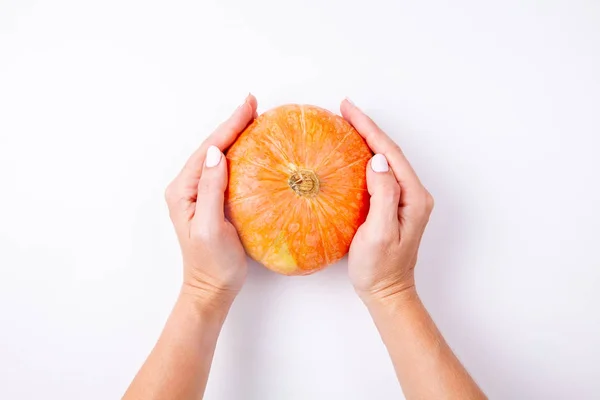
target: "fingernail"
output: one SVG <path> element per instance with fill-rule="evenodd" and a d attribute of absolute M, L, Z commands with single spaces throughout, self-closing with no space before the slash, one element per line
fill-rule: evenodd
<path fill-rule="evenodd" d="M 206 167 L 211 168 L 216 166 L 220 163 L 222 156 L 222 155 L 221 151 L 215 146 L 210 146 L 207 151 L 205 162 Z"/>
<path fill-rule="evenodd" d="M 346 101 L 352 105 L 352 106 L 356 106 L 355 104 L 350 98 L 346 97 Z"/>
<path fill-rule="evenodd" d="M 384 172 L 388 172 L 389 170 L 389 166 L 386 157 L 382 154 L 377 154 L 375 155 L 374 155 L 371 161 L 371 167 L 374 172 L 378 172 L 379 173 Z"/>

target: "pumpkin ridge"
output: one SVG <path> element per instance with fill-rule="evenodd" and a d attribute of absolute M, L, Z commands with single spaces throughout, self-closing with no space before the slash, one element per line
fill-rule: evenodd
<path fill-rule="evenodd" d="M 304 160 L 302 160 L 304 166 L 307 166 L 308 158 L 308 142 L 307 137 L 306 122 L 306 118 L 305 114 L 304 105 L 300 105 L 301 115 L 301 120 L 300 118 L 303 135 L 303 138 L 302 147 L 304 147 Z"/>
<path fill-rule="evenodd" d="M 363 187 L 347 186 L 341 185 L 336 185 L 337 188 L 343 189 L 354 190 L 362 192 L 365 191 L 365 188 Z M 331 173 L 330 176 L 332 175 Z"/>
<path fill-rule="evenodd" d="M 316 202 L 309 202 L 312 213 L 310 214 L 311 220 L 313 216 L 315 216 L 317 220 L 317 227 L 319 231 L 319 237 L 320 237 L 323 248 L 323 253 L 325 257 L 326 263 L 326 265 L 330 265 L 331 262 L 330 257 L 328 253 L 328 249 L 325 243 L 323 231 L 321 225 L 322 222 L 320 216 L 318 212 L 316 212 L 314 207 Z"/>
<path fill-rule="evenodd" d="M 316 171 L 328 161 L 335 152 L 336 152 L 352 133 L 354 133 L 352 127 L 342 138 L 339 142 L 326 157 L 321 160 L 313 169 Z"/>
<path fill-rule="evenodd" d="M 292 156 L 293 160 L 292 160 L 294 164 L 300 164 L 300 160 L 295 158 L 297 154 L 294 151 L 295 146 L 293 141 L 291 140 L 289 135 L 288 135 L 280 124 L 278 119 L 273 120 L 273 125 L 277 126 L 278 130 L 279 129 L 282 134 L 281 136 L 284 137 L 288 144 L 292 152 L 291 156 Z M 286 158 L 290 159 L 290 156 Z M 290 105 L 288 106 L 292 106 L 294 105 Z M 296 107 L 298 107 L 297 104 Z"/>
<path fill-rule="evenodd" d="M 250 200 L 257 199 L 255 198 L 265 196 L 265 193 L 261 192 L 248 196 L 245 196 L 233 198 L 228 199 L 228 205 L 234 205 L 239 204 L 245 201 Z M 287 190 L 287 187 L 280 187 L 282 188 L 277 188 L 270 191 L 270 194 L 274 194 L 282 191 Z"/>
<path fill-rule="evenodd" d="M 282 171 L 279 171 L 266 166 L 250 160 L 246 157 L 241 157 L 243 158 L 229 158 L 230 161 L 243 161 L 247 163 L 263 169 L 264 170 L 268 171 L 276 175 L 286 176 L 285 175 Z M 276 180 L 275 178 L 274 181 Z"/>
<path fill-rule="evenodd" d="M 272 137 L 272 135 L 263 135 L 263 140 L 267 140 L 278 150 L 283 161 L 287 164 L 288 164 L 292 163 L 292 159 L 291 161 L 287 153 L 277 144 L 275 142 Z"/>
<path fill-rule="evenodd" d="M 326 195 L 324 195 L 319 197 L 318 202 L 321 203 L 324 203 L 330 207 L 334 209 L 340 208 L 335 199 L 330 196 Z M 340 214 L 334 217 L 340 219 L 347 223 L 351 222 L 346 218 L 344 214 Z M 325 209 L 320 205 L 323 209 L 325 214 L 329 216 L 333 219 L 333 216 L 332 216 L 324 210 Z"/>
<path fill-rule="evenodd" d="M 353 166 L 359 163 L 364 162 L 364 160 L 360 159 L 359 159 L 342 167 L 337 169 L 332 172 L 322 176 L 322 179 L 324 179 L 337 175 L 337 173 Z M 337 187 L 341 187 L 343 186 L 339 186 Z"/>
<path fill-rule="evenodd" d="M 362 207 L 359 205 L 345 202 L 345 201 L 343 193 L 338 192 L 334 191 L 328 191 L 327 195 L 334 203 L 335 204 L 341 204 L 345 209 L 350 210 L 358 210 Z M 340 206 L 336 207 L 334 208 L 339 208 Z"/>
<path fill-rule="evenodd" d="M 244 241 L 246 237 L 252 234 L 252 230 L 247 230 L 247 228 L 238 224 L 239 221 L 234 220 L 230 220 L 237 230 L 241 240 Z M 277 202 L 285 202 L 288 197 L 285 194 L 286 190 L 281 190 L 274 193 L 274 195 L 268 198 Z M 252 211 L 256 212 L 255 213 L 259 214 L 271 207 L 268 203 L 264 202 Z M 225 207 L 226 211 L 229 210 L 242 203 L 233 204 L 232 208 L 228 202 Z M 280 221 L 283 217 L 284 213 L 280 212 L 280 216 L 275 220 L 275 224 Z"/>
<path fill-rule="evenodd" d="M 342 219 L 344 222 L 349 223 L 345 218 L 343 215 L 342 215 L 335 217 L 329 214 L 320 202 L 327 203 L 323 198 L 327 196 L 321 196 L 321 198 L 316 201 L 315 202 L 318 207 L 323 215 L 329 218 L 333 221 L 336 218 Z M 333 226 L 338 233 L 338 237 L 344 238 L 344 234 L 338 227 L 334 222 Z M 331 207 L 334 208 L 336 207 Z"/>
<path fill-rule="evenodd" d="M 270 253 L 274 248 L 274 246 L 275 242 L 280 235 L 286 230 L 290 223 L 298 206 L 299 202 L 297 201 L 296 201 L 288 216 L 287 220 L 283 219 L 287 222 L 281 224 L 281 228 L 278 233 L 273 237 L 275 238 L 271 244 L 260 258 L 261 261 L 265 259 Z M 281 220 L 283 216 L 281 218 L 277 220 L 277 222 Z"/>

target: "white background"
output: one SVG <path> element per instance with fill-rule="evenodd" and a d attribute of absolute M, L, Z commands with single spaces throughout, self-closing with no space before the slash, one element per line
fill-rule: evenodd
<path fill-rule="evenodd" d="M 594 0 L 422 1 L 134 1 L 0 0 L 0 399 L 119 399 L 155 342 L 177 294 L 181 277 L 180 255 L 163 200 L 163 190 L 195 147 L 251 91 L 259 98 L 259 111 L 287 102 L 313 103 L 337 112 L 340 101 L 348 95 L 397 140 L 436 199 L 436 208 L 423 243 L 417 275 L 419 293 L 451 346 L 490 397 L 502 399 L 593 399 L 600 393 L 600 210 L 600 2 Z M 394 399 L 402 397 L 387 354 L 366 310 L 351 290 L 343 262 L 311 277 L 286 278 L 253 265 L 249 280 L 229 316 L 219 341 L 206 399 Z"/>

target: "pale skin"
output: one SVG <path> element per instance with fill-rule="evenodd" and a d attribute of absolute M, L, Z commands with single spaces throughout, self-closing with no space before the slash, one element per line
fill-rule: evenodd
<path fill-rule="evenodd" d="M 367 185 L 372 201 L 367 219 L 357 232 L 350 247 L 348 271 L 356 292 L 368 309 L 392 360 L 399 382 L 407 399 L 482 399 L 486 398 L 447 344 L 420 300 L 415 287 L 414 273 L 420 242 L 433 208 L 433 198 L 423 186 L 399 147 L 368 117 L 347 99 L 340 106 L 343 117 L 355 127 L 376 155 L 367 166 Z M 191 157 L 166 191 L 166 199 L 183 255 L 184 278 L 179 297 L 157 343 L 124 395 L 125 400 L 202 399 L 204 393 L 219 333 L 232 303 L 242 287 L 246 277 L 247 260 L 235 228 L 224 218 L 224 192 L 227 185 L 227 165 L 222 154 L 235 140 L 238 135 L 256 116 L 257 100 L 250 94 L 228 120 L 219 126 Z"/>

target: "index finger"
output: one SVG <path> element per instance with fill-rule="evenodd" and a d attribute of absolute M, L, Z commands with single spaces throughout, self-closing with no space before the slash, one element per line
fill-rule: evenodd
<path fill-rule="evenodd" d="M 382 154 L 386 157 L 403 192 L 403 205 L 409 205 L 421 200 L 421 193 L 424 189 L 419 179 L 414 170 L 398 145 L 385 133 L 365 114 L 357 107 L 348 100 L 344 100 L 341 104 L 340 109 L 342 115 L 358 132 L 365 140 L 370 148 L 376 153 Z"/>
<path fill-rule="evenodd" d="M 217 128 L 202 144 L 191 156 L 176 179 L 180 179 L 194 187 L 198 184 L 201 174 L 207 150 L 211 145 L 217 146 L 222 152 L 230 146 L 231 146 L 237 137 L 256 116 L 257 99 L 250 93 L 245 100 L 234 112 L 229 119 L 222 123 Z"/>
<path fill-rule="evenodd" d="M 181 171 L 168 187 L 167 192 L 167 199 L 172 216 L 176 220 L 182 221 L 187 220 L 193 216 L 191 205 L 196 201 L 198 186 L 202 172 L 207 150 L 212 145 L 216 146 L 222 151 L 229 147 L 250 122 L 255 118 L 257 103 L 256 98 L 250 94 L 246 99 L 244 103 L 237 108 L 229 119 L 220 125 L 202 144 L 191 156 Z"/>

